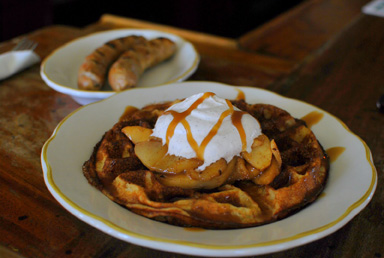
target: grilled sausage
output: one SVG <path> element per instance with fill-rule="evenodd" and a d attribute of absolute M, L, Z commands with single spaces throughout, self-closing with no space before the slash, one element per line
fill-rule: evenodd
<path fill-rule="evenodd" d="M 109 83 L 113 90 L 119 91 L 136 86 L 140 76 L 147 69 L 156 65 L 172 56 L 176 51 L 176 44 L 172 41 L 166 38 L 157 38 L 146 42 L 137 44 L 136 44 L 130 49 L 123 53 L 117 61 L 110 68 L 108 76 Z"/>
<path fill-rule="evenodd" d="M 84 62 L 81 66 L 78 73 L 78 88 L 86 90 L 98 90 L 104 85 L 109 67 L 122 53 L 134 45 L 140 42 L 146 42 L 145 37 L 132 35 L 130 36 L 124 37 L 116 39 L 109 41 L 100 47 L 95 50 L 89 55 L 86 58 Z"/>

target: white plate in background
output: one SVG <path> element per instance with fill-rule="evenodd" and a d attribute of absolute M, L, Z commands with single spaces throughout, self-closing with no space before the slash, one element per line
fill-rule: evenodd
<path fill-rule="evenodd" d="M 42 78 L 48 86 L 57 91 L 71 96 L 74 100 L 83 105 L 91 103 L 106 98 L 116 93 L 112 89 L 104 86 L 105 90 L 95 91 L 90 91 L 78 89 L 77 81 L 78 71 L 85 58 L 94 50 L 110 40 L 131 35 L 140 35 L 149 40 L 158 37 L 165 37 L 170 39 L 176 43 L 177 47 L 176 53 L 169 59 L 145 71 L 140 78 L 137 86 L 138 88 L 147 87 L 151 87 L 176 82 L 180 82 L 186 79 L 194 73 L 198 66 L 200 59 L 199 55 L 193 45 L 189 42 L 176 35 L 155 30 L 139 29 L 120 29 L 118 30 L 112 30 L 94 33 L 90 35 L 76 39 L 55 50 L 46 58 L 42 61 L 40 72 Z"/>

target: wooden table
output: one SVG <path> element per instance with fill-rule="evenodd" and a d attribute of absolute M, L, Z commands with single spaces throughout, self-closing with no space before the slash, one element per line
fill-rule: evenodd
<path fill-rule="evenodd" d="M 102 16 L 99 21 L 84 28 L 54 26 L 45 28 L 0 44 L 0 53 L 10 49 L 24 36 L 40 42 L 36 52 L 43 58 L 56 48 L 73 39 L 97 31 L 118 28 L 153 28 L 177 34 L 192 42 L 201 55 L 201 62 L 196 72 L 189 80 L 215 81 L 235 85 L 247 85 L 266 89 L 313 104 L 337 116 L 370 147 L 378 174 L 378 186 L 372 201 L 359 215 L 338 231 L 324 238 L 309 244 L 265 257 L 384 257 L 384 115 L 378 112 L 376 101 L 384 92 L 384 18 L 363 15 L 360 8 L 368 1 L 358 0 L 309 0 L 288 12 L 237 39 L 231 39 L 109 15 Z M 69 97 L 53 91 L 40 78 L 38 64 L 20 73 L 0 82 L 0 257 L 186 257 L 188 256 L 158 251 L 123 242 L 101 232 L 77 219 L 56 202 L 45 186 L 40 163 L 40 150 L 61 119 L 80 106 Z"/>

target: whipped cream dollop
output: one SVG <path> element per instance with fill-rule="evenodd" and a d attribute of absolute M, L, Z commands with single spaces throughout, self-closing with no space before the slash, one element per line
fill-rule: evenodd
<path fill-rule="evenodd" d="M 255 138 L 261 135 L 261 128 L 259 122 L 251 115 L 233 106 L 230 101 L 219 97 L 211 92 L 206 92 L 191 96 L 180 102 L 173 105 L 164 112 L 157 120 L 152 136 L 160 138 L 163 144 L 168 144 L 168 154 L 180 156 L 187 158 L 198 158 L 204 161 L 204 164 L 199 167 L 198 170 L 203 170 L 208 166 L 223 157 L 228 163 L 235 156 L 239 155 L 243 151 L 250 152 L 252 144 Z"/>

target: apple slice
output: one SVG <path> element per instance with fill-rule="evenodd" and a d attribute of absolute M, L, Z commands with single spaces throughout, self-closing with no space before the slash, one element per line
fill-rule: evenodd
<path fill-rule="evenodd" d="M 255 138 L 255 139 L 252 145 L 252 149 L 251 152 L 243 152 L 242 155 L 246 161 L 259 171 L 263 171 L 264 170 L 268 167 L 270 166 L 272 158 L 272 153 L 270 141 L 266 135 L 260 135 L 259 137 Z"/>
<path fill-rule="evenodd" d="M 172 155 L 167 154 L 168 150 L 167 146 L 162 144 L 160 140 L 150 139 L 152 140 L 139 142 L 135 146 L 135 154 L 141 161 L 149 170 L 158 172 L 176 174 L 187 170 L 194 169 L 201 165 L 202 161 L 196 158 L 189 159 L 178 156 Z"/>
<path fill-rule="evenodd" d="M 152 133 L 152 129 L 147 128 L 140 126 L 127 126 L 123 128 L 122 127 L 122 132 L 135 144 L 140 143 L 138 142 L 148 141 Z"/>
<path fill-rule="evenodd" d="M 167 146 L 162 144 L 161 141 L 151 140 L 149 141 L 145 141 L 139 142 L 135 145 L 134 150 L 136 155 L 147 168 L 151 170 L 154 170 L 155 164 L 165 156 L 168 150 Z"/>
<path fill-rule="evenodd" d="M 243 158 L 239 157 L 238 157 L 233 158 L 237 160 L 237 161 L 234 167 L 233 171 L 230 175 L 226 183 L 231 184 L 232 184 L 237 181 L 244 180 L 250 180 L 258 175 L 261 171 L 248 164 Z"/>
<path fill-rule="evenodd" d="M 181 157 L 179 156 L 166 154 L 163 158 L 159 159 L 152 167 L 154 171 L 173 174 L 180 173 L 185 171 L 194 169 L 201 165 L 203 163 L 200 159 L 196 158 L 186 159 L 188 158 Z"/>
<path fill-rule="evenodd" d="M 282 165 L 282 160 L 280 152 L 274 139 L 272 139 L 271 142 L 271 150 L 273 154 L 273 155 L 277 162 L 279 166 L 280 169 Z"/>
<path fill-rule="evenodd" d="M 252 181 L 256 184 L 261 185 L 267 185 L 271 183 L 280 172 L 280 166 L 276 158 L 273 158 L 271 162 L 271 165 L 264 171 L 254 178 L 253 179 Z"/>
<path fill-rule="evenodd" d="M 224 159 L 220 159 L 206 167 L 203 171 L 198 171 L 194 169 L 193 170 L 189 170 L 187 171 L 187 175 L 193 179 L 201 181 L 208 181 L 215 177 L 217 177 L 221 175 L 224 171 L 227 166 L 227 164 L 225 160 Z"/>
<path fill-rule="evenodd" d="M 186 189 L 212 189 L 220 186 L 225 183 L 230 174 L 233 172 L 236 163 L 236 159 L 232 159 L 228 164 L 223 158 L 213 163 L 202 171 L 190 170 L 184 173 L 174 174 L 176 175 L 169 174 L 165 174 L 158 176 L 158 180 L 164 185 L 169 186 L 175 186 L 180 187 Z"/>

